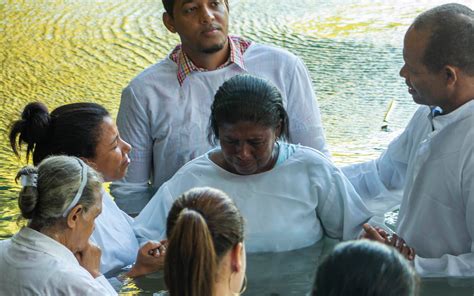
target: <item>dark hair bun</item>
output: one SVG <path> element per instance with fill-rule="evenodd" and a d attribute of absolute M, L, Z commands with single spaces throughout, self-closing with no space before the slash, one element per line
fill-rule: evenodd
<path fill-rule="evenodd" d="M 30 145 L 42 142 L 47 137 L 49 124 L 50 124 L 50 116 L 47 107 L 42 103 L 38 102 L 34 102 L 28 104 L 24 109 L 22 113 L 20 123 L 21 121 L 20 134 L 21 140 L 25 142 Z"/>

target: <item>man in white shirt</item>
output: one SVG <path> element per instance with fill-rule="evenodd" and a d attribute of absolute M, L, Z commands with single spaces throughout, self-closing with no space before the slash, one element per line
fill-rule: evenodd
<path fill-rule="evenodd" d="M 379 210 L 388 210 L 392 205 L 400 204 L 397 232 L 415 252 L 414 263 L 417 271 L 424 277 L 453 276 L 474 276 L 474 64 L 474 12 L 468 7 L 458 4 L 446 4 L 427 11 L 418 16 L 405 35 L 403 54 L 405 63 L 400 72 L 415 102 L 422 105 L 417 111 L 403 133 L 389 145 L 388 149 L 376 160 L 343 168 L 344 172 L 361 196 L 370 205 Z M 366 229 L 374 238 L 378 235 L 368 225 Z"/>
<path fill-rule="evenodd" d="M 289 113 L 291 142 L 312 147 L 330 156 L 326 146 L 319 108 L 312 87 L 310 77 L 304 64 L 298 57 L 284 50 L 254 43 L 239 37 L 228 36 L 228 23 L 229 9 L 227 0 L 162 0 L 166 11 L 163 15 L 163 21 L 168 30 L 179 35 L 181 42 L 165 59 L 150 67 L 134 78 L 123 91 L 117 122 L 118 127 L 123 138 L 132 145 L 131 162 L 127 175 L 123 180 L 114 183 L 111 187 L 116 202 L 127 214 L 136 214 L 145 206 L 155 191 L 183 165 L 190 160 L 208 151 L 212 146 L 207 140 L 207 133 L 210 108 L 215 92 L 224 81 L 238 74 L 247 73 L 267 79 L 277 86 L 282 93 L 286 109 Z"/>

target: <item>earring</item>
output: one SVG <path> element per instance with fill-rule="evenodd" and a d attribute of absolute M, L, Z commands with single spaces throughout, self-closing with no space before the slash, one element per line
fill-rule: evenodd
<path fill-rule="evenodd" d="M 246 291 L 247 287 L 247 278 L 245 273 L 241 288 L 239 292 L 236 292 L 232 291 L 231 284 L 232 274 L 231 277 L 229 279 L 229 286 L 230 290 L 233 295 L 240 295 L 244 293 Z M 234 273 L 233 271 L 232 275 Z"/>

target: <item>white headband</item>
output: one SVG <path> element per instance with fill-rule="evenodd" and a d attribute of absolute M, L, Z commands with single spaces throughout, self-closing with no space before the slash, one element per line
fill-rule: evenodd
<path fill-rule="evenodd" d="M 24 187 L 29 186 L 33 187 L 37 187 L 37 182 L 38 174 L 36 173 L 32 173 L 25 175 L 21 175 L 20 180 L 21 185 Z"/>
<path fill-rule="evenodd" d="M 87 179 L 88 167 L 81 159 L 77 158 L 78 161 L 82 168 L 81 179 L 81 183 L 77 192 L 75 196 L 70 204 L 66 209 L 63 214 L 63 217 L 66 217 L 69 212 L 72 208 L 76 206 L 79 201 L 87 182 Z"/>

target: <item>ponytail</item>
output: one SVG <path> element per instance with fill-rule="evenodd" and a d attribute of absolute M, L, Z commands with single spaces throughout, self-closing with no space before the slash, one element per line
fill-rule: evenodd
<path fill-rule="evenodd" d="M 214 285 L 217 274 L 217 259 L 212 236 L 205 219 L 200 213 L 192 209 L 184 208 L 180 213 L 176 221 L 172 234 L 169 238 L 169 244 L 167 254 L 165 258 L 165 281 L 171 295 L 190 296 L 205 296 L 214 295 Z M 171 280 L 179 278 L 182 282 Z"/>

